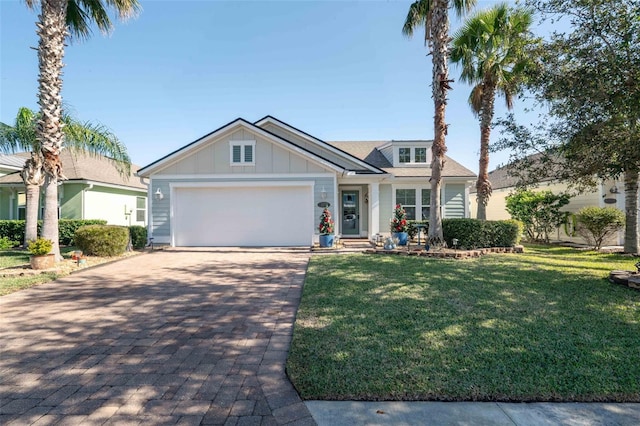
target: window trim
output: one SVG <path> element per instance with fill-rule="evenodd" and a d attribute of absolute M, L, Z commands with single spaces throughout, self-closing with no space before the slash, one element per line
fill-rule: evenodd
<path fill-rule="evenodd" d="M 392 208 L 397 204 L 396 191 L 399 189 L 411 189 L 416 191 L 416 215 L 422 216 L 422 189 L 431 190 L 430 185 L 418 184 L 392 184 Z M 441 214 L 444 210 L 444 204 L 442 203 L 443 199 L 444 189 L 446 184 L 443 181 L 440 195 L 441 201 L 440 209 L 441 207 Z M 415 219 L 418 220 L 424 220 L 422 219 Z M 426 207 L 430 207 L 428 204 Z"/>
<path fill-rule="evenodd" d="M 398 147 L 398 163 L 401 164 L 405 165 L 406 164 L 411 164 L 413 156 L 412 155 L 412 151 L 411 147 Z M 408 150 L 409 157 L 408 161 L 402 161 L 401 156 L 401 150 Z"/>
<path fill-rule="evenodd" d="M 256 142 L 255 140 L 229 140 L 229 158 L 230 166 L 234 167 L 237 166 L 255 166 L 255 162 L 256 152 L 255 148 Z M 240 146 L 240 162 L 235 162 L 233 156 L 233 152 L 234 146 Z M 251 145 L 251 149 L 252 157 L 250 162 L 245 161 L 246 157 L 246 147 Z"/>

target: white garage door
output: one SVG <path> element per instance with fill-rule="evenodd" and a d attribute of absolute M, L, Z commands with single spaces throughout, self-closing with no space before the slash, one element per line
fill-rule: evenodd
<path fill-rule="evenodd" d="M 314 229 L 312 192 L 310 186 L 260 186 L 255 187 L 176 188 L 173 202 L 174 243 L 177 246 L 311 246 Z"/>

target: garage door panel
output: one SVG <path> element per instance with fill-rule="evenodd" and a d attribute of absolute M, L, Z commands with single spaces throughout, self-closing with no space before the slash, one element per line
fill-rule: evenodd
<path fill-rule="evenodd" d="M 174 199 L 174 241 L 177 246 L 287 246 L 310 245 L 313 230 L 312 201 L 311 188 L 300 186 L 268 187 L 176 188 Z"/>

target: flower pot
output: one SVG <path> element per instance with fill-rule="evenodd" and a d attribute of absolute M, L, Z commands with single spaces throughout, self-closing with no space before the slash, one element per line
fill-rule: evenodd
<path fill-rule="evenodd" d="M 397 233 L 393 233 L 393 238 L 397 238 L 398 242 L 398 245 L 402 246 L 406 246 L 407 245 L 408 237 L 408 233 L 406 232 L 395 232 Z"/>
<path fill-rule="evenodd" d="M 32 269 L 37 270 L 49 269 L 55 266 L 55 254 L 47 254 L 45 255 L 35 255 L 30 257 L 30 264 Z"/>
<path fill-rule="evenodd" d="M 334 235 L 330 234 L 328 235 L 320 235 L 319 238 L 320 247 L 332 247 L 333 245 L 334 239 Z"/>

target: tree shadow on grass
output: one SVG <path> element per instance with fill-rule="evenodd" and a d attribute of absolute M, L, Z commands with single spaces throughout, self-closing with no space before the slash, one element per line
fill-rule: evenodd
<path fill-rule="evenodd" d="M 292 379 L 305 399 L 463 400 L 512 401 L 640 401 L 640 294 L 570 270 L 529 270 L 526 262 L 498 262 L 489 257 L 468 261 L 437 261 L 417 262 L 415 258 L 354 256 L 340 261 L 324 262 L 315 260 L 311 263 L 303 300 L 296 325 L 289 368 Z"/>

